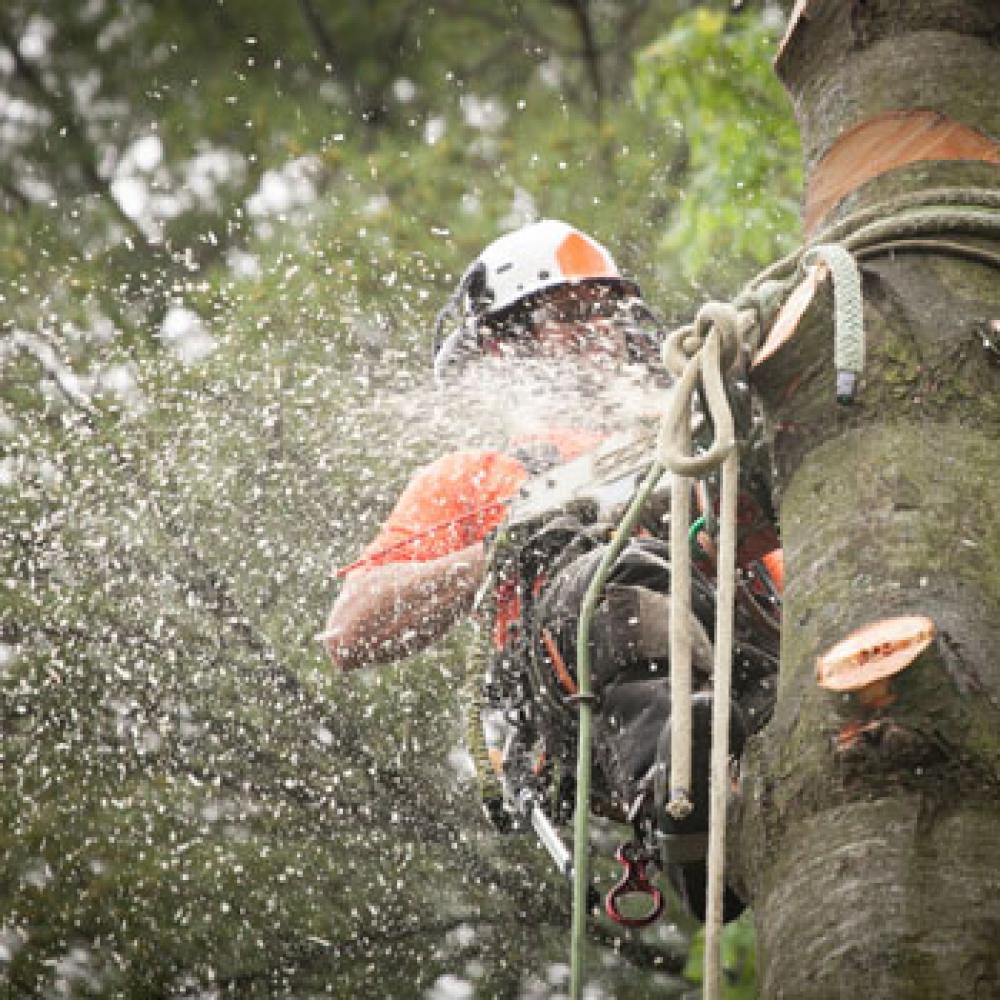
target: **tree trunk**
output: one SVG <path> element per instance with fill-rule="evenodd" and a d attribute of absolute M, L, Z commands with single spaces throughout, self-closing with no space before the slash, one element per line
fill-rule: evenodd
<path fill-rule="evenodd" d="M 857 401 L 843 408 L 834 403 L 832 295 L 825 285 L 791 338 L 754 371 L 774 446 L 787 579 L 778 701 L 775 717 L 744 758 L 742 796 L 732 820 L 732 863 L 753 906 L 758 926 L 760 995 L 766 999 L 1000 997 L 1000 679 L 1000 510 L 996 492 L 1000 454 L 1000 272 L 987 255 L 1000 253 L 1000 233 L 958 239 L 981 252 L 976 260 L 954 247 L 880 253 L 862 265 L 867 361 Z M 1000 7 L 992 0 L 817 0 L 801 4 L 776 64 L 796 106 L 807 162 L 807 229 L 903 193 L 954 185 L 1000 190 Z M 936 640 L 892 683 L 893 703 L 874 711 L 816 685 L 815 657 L 858 627 L 885 617 L 923 613 L 935 622 Z M 887 137 L 893 129 L 910 132 L 895 146 Z"/>

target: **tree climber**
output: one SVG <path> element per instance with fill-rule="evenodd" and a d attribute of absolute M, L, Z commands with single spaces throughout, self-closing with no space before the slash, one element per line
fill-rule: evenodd
<path fill-rule="evenodd" d="M 559 821 L 572 810 L 575 637 L 581 602 L 608 539 L 609 523 L 637 481 L 634 443 L 590 430 L 549 426 L 504 450 L 462 451 L 444 456 L 414 474 L 378 536 L 342 574 L 345 579 L 322 637 L 333 664 L 341 670 L 386 663 L 422 649 L 474 609 L 485 643 L 475 667 L 470 733 L 487 813 L 499 829 L 517 823 L 523 801 L 544 801 L 546 814 Z M 709 693 L 696 694 L 692 704 L 694 811 L 682 821 L 672 820 L 663 809 L 662 776 L 669 763 L 668 600 L 670 581 L 664 505 L 654 503 L 637 536 L 619 556 L 593 620 L 591 642 L 596 712 L 593 809 L 644 828 L 664 846 L 670 877 L 696 916 L 704 913 L 704 866 L 711 703 Z M 565 223 L 545 219 L 497 239 L 471 265 L 438 318 L 434 369 L 440 379 L 469 358 L 494 357 L 514 367 L 530 357 L 568 361 L 599 376 L 625 360 L 656 369 L 660 332 L 635 283 L 623 277 L 603 245 Z M 742 569 L 734 661 L 733 752 L 768 719 L 773 696 L 780 580 L 776 534 L 768 502 L 747 489 L 741 496 L 739 564 Z M 714 605 L 710 532 L 697 529 L 713 518 L 711 483 L 704 483 L 699 496 L 702 517 L 692 531 L 699 541 L 690 627 L 696 692 L 710 680 Z M 726 918 L 739 913 L 740 901 L 728 894 Z"/>

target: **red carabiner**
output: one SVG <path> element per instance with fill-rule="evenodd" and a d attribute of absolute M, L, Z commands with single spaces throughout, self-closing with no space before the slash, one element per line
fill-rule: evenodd
<path fill-rule="evenodd" d="M 662 912 L 664 904 L 662 892 L 648 880 L 645 868 L 652 858 L 642 853 L 637 844 L 627 843 L 619 846 L 616 852 L 616 859 L 626 868 L 623 876 L 605 898 L 605 912 L 617 923 L 626 927 L 639 928 L 648 926 L 658 919 Z M 634 894 L 645 894 L 649 896 L 650 909 L 646 914 L 636 917 L 629 917 L 622 914 L 617 906 L 622 897 Z"/>

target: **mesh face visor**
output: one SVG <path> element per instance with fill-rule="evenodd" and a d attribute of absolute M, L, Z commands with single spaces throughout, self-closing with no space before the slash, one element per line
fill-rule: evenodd
<path fill-rule="evenodd" d="M 477 356 L 510 354 L 514 356 L 531 354 L 537 346 L 537 336 L 544 323 L 553 323 L 592 331 L 594 342 L 607 335 L 607 323 L 623 334 L 629 362 L 658 367 L 663 327 L 639 295 L 637 286 L 632 282 L 621 279 L 567 283 L 524 298 L 501 312 L 490 315 L 488 298 L 475 294 L 483 282 L 482 265 L 471 268 L 437 317 L 433 345 L 435 378 L 439 383 L 445 379 L 449 368 Z"/>
<path fill-rule="evenodd" d="M 595 281 L 584 283 L 558 286 L 534 297 L 533 312 L 542 313 L 538 320 L 549 318 L 557 322 L 570 323 L 584 323 L 596 319 L 614 319 L 629 300 L 621 294 L 621 289 L 616 285 Z"/>
<path fill-rule="evenodd" d="M 653 367 L 659 367 L 662 325 L 640 296 L 637 287 L 631 283 L 621 282 L 611 283 L 590 282 L 563 286 L 537 298 L 530 314 L 532 331 L 536 333 L 542 323 L 549 322 L 578 327 L 582 330 L 592 329 L 594 339 L 609 337 L 609 325 L 614 330 L 612 336 L 622 335 L 627 351 L 627 361 Z"/>

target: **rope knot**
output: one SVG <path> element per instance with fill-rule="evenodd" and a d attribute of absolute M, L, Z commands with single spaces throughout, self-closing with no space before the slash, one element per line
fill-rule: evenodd
<path fill-rule="evenodd" d="M 661 427 L 657 450 L 661 462 L 674 473 L 687 476 L 701 476 L 720 465 L 736 446 L 734 422 L 723 383 L 723 371 L 728 371 L 740 352 L 739 315 L 732 305 L 710 301 L 700 308 L 693 324 L 680 328 L 669 335 L 663 346 L 663 364 L 676 378 Z M 691 400 L 699 384 L 704 392 L 715 436 L 707 450 L 696 455 L 691 455 L 690 428 Z M 724 354 L 729 360 L 724 364 Z"/>
<path fill-rule="evenodd" d="M 679 328 L 668 335 L 663 347 L 663 364 L 675 378 L 680 378 L 689 362 L 701 352 L 710 333 L 713 329 L 718 333 L 720 353 L 720 366 L 723 371 L 728 371 L 736 361 L 740 348 L 739 324 L 737 311 L 731 304 L 719 302 L 707 302 L 700 308 L 693 323 Z"/>

